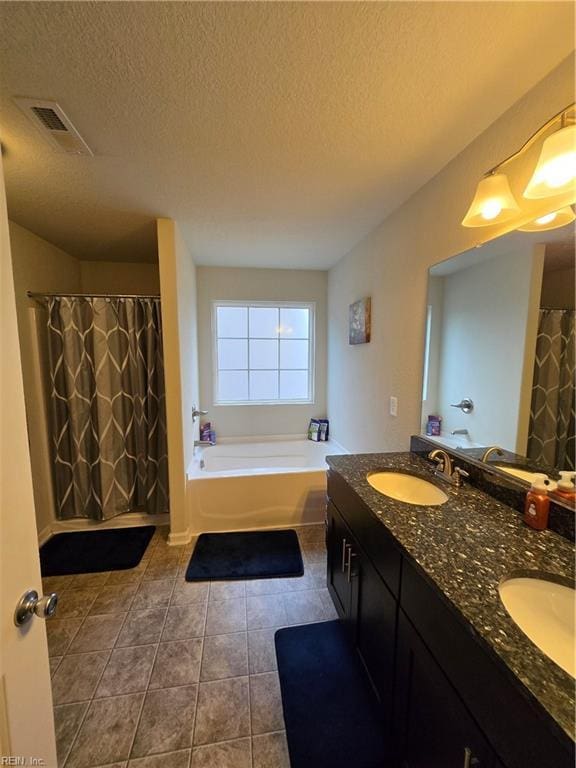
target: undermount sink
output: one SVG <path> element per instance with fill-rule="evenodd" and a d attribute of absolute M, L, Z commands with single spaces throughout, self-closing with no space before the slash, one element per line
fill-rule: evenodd
<path fill-rule="evenodd" d="M 378 492 L 391 498 L 414 505 L 431 506 L 441 505 L 447 501 L 448 497 L 442 490 L 432 483 L 414 476 L 402 473 L 392 472 L 375 472 L 367 475 L 368 483 Z"/>
<path fill-rule="evenodd" d="M 499 590 L 501 600 L 508 613 L 517 625 L 541 651 L 572 676 L 575 677 L 576 668 L 574 651 L 575 635 L 575 590 L 567 583 L 559 583 L 552 578 L 536 576 L 511 577 L 500 583 Z"/>
<path fill-rule="evenodd" d="M 505 464 L 493 464 L 496 468 L 501 470 L 510 475 L 516 477 L 529 483 L 533 482 L 535 473 L 529 470 L 524 469 L 512 466 Z"/>

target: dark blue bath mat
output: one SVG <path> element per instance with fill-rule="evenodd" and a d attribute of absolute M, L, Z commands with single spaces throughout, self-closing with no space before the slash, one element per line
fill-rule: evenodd
<path fill-rule="evenodd" d="M 360 661 L 346 636 L 340 620 L 279 629 L 274 636 L 291 768 L 381 768 L 387 764 L 387 754 L 377 702 L 368 682 Z"/>
<path fill-rule="evenodd" d="M 186 572 L 186 581 L 253 579 L 280 577 L 298 577 L 304 574 L 302 557 L 296 532 L 292 530 L 222 533 L 200 534 Z"/>
<path fill-rule="evenodd" d="M 40 548 L 41 575 L 45 577 L 49 576 L 66 575 L 129 569 L 138 566 L 155 531 L 155 526 L 143 526 L 56 534 Z"/>

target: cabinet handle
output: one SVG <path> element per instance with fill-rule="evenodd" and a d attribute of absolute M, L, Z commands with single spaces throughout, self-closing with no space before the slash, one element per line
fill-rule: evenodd
<path fill-rule="evenodd" d="M 351 582 L 352 575 L 351 572 L 351 568 L 352 558 L 355 558 L 357 555 L 352 551 L 351 546 L 348 551 L 347 572 L 347 582 Z"/>
<path fill-rule="evenodd" d="M 480 760 L 474 757 L 472 752 L 470 748 L 465 747 L 464 754 L 464 759 L 463 768 L 472 768 L 480 765 Z"/>
<path fill-rule="evenodd" d="M 342 538 L 342 550 L 341 565 L 341 569 L 342 573 L 344 573 L 346 568 L 346 553 L 347 549 L 349 546 L 347 543 L 346 538 Z"/>

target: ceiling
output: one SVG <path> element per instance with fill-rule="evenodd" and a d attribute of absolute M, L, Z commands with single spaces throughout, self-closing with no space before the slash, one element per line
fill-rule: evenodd
<path fill-rule="evenodd" d="M 197 264 L 328 269 L 573 50 L 574 7 L 570 2 L 418 2 L 340 3 L 4 2 L 0 4 L 0 113 L 9 214 L 15 221 L 81 259 L 151 260 L 155 258 L 154 218 L 161 216 L 176 218 Z M 52 99 L 60 104 L 93 151 L 94 157 L 69 156 L 54 149 L 11 101 L 13 95 Z"/>

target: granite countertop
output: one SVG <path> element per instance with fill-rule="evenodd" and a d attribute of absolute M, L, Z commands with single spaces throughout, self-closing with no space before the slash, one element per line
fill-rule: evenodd
<path fill-rule="evenodd" d="M 574 548 L 570 542 L 552 531 L 538 532 L 526 527 L 517 511 L 467 484 L 459 489 L 434 477 L 434 464 L 411 453 L 368 454 L 328 456 L 326 460 L 330 468 L 342 476 L 402 547 L 406 555 L 419 565 L 452 605 L 572 740 L 575 736 L 573 715 L 575 702 L 574 680 L 536 647 L 514 623 L 500 602 L 498 588 L 500 581 L 520 571 L 540 571 L 574 579 Z M 366 473 L 379 470 L 399 471 L 422 477 L 440 486 L 450 498 L 444 505 L 431 507 L 419 506 L 394 500 L 375 491 L 366 480 Z"/>

